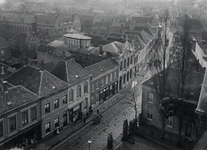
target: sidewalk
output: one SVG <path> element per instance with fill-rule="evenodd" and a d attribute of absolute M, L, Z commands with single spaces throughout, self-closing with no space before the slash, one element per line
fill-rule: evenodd
<path fill-rule="evenodd" d="M 42 140 L 39 144 L 44 145 L 48 148 L 46 149 L 51 149 L 51 147 L 53 147 L 60 143 L 61 143 L 61 141 L 77 131 L 79 129 L 83 127 L 83 128 L 91 124 L 93 122 L 91 122 L 93 118 L 90 116 L 86 119 L 86 123 L 84 124 L 82 120 L 80 123 L 80 121 L 76 123 L 70 124 L 61 130 L 60 129 L 60 133 L 57 135 L 51 135 L 51 136 L 47 138 Z M 98 109 L 100 113 L 101 114 L 111 107 L 111 106 L 120 101 L 123 97 L 120 93 L 122 92 L 120 90 L 119 93 L 117 93 L 107 100 L 101 104 L 94 108 L 93 107 L 93 112 L 95 115 Z M 37 145 L 36 147 L 33 149 L 37 149 Z"/>

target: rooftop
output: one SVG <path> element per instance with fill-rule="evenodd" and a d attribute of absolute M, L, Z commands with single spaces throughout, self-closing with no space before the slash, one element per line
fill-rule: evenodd
<path fill-rule="evenodd" d="M 114 70 L 116 66 L 117 67 L 118 67 L 118 63 L 114 60 L 112 58 L 108 58 L 110 59 L 107 59 L 92 65 L 87 67 L 86 69 L 92 74 L 92 77 L 95 77 L 104 73 L 110 70 Z"/>
<path fill-rule="evenodd" d="M 69 33 L 64 35 L 63 36 L 67 38 L 81 39 L 89 40 L 92 39 L 91 37 L 79 34 L 73 34 Z"/>
<path fill-rule="evenodd" d="M 47 71 L 46 70 L 42 71 L 38 68 L 29 66 L 23 66 L 22 68 L 5 79 L 7 81 L 13 85 L 18 86 L 16 85 L 21 85 L 28 89 L 29 90 L 35 93 L 40 97 L 45 96 L 49 94 L 55 92 L 53 91 L 59 90 L 67 86 L 67 83 L 56 77 Z M 52 88 L 54 85 L 55 89 Z"/>
<path fill-rule="evenodd" d="M 53 74 L 62 80 L 70 84 L 77 83 L 81 81 L 90 76 L 90 73 L 84 68 L 77 63 L 73 60 L 72 59 L 67 61 L 62 61 L 58 63 L 56 67 L 51 73 Z"/>
<path fill-rule="evenodd" d="M 16 107 L 21 106 L 21 105 L 34 100 L 38 98 L 38 96 L 34 93 L 30 91 L 24 87 L 20 85 L 16 85 L 18 86 L 15 86 L 8 88 L 8 92 L 2 91 L 0 91 L 0 100 L 1 98 L 0 105 L 0 113 L 2 113 L 8 110 L 12 109 Z"/>
<path fill-rule="evenodd" d="M 9 45 L 4 39 L 0 37 L 0 48 L 9 47 Z"/>

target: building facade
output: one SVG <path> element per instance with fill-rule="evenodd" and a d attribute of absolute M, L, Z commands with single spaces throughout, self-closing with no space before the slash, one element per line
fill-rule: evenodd
<path fill-rule="evenodd" d="M 107 59 L 100 62 L 87 67 L 86 69 L 92 74 L 91 85 L 91 103 L 92 107 L 94 107 L 100 104 L 105 101 L 118 92 L 118 68 L 119 70 L 118 64 L 114 59 L 110 58 Z"/>

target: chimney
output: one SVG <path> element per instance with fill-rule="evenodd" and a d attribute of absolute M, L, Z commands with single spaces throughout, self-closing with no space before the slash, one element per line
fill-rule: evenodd
<path fill-rule="evenodd" d="M 40 65 L 40 70 L 43 71 L 44 69 L 43 70 L 44 62 L 42 59 Z"/>
<path fill-rule="evenodd" d="M 8 86 L 7 88 L 8 84 L 7 81 L 3 81 L 2 84 L 2 91 L 8 92 Z"/>
<path fill-rule="evenodd" d="M 99 47 L 99 54 L 102 55 L 103 55 L 103 46 L 101 44 Z"/>
<path fill-rule="evenodd" d="M 1 69 L 1 75 L 5 75 L 4 66 L 2 66 Z"/>
<path fill-rule="evenodd" d="M 64 50 L 62 53 L 63 53 L 63 58 L 66 58 L 66 54 Z"/>

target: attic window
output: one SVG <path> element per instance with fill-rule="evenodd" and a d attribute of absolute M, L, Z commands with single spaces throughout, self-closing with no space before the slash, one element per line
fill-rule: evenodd
<path fill-rule="evenodd" d="M 55 89 L 57 88 L 54 86 L 52 86 L 53 91 Z"/>
<path fill-rule="evenodd" d="M 77 78 L 80 76 L 76 75 L 74 76 Z"/>
<path fill-rule="evenodd" d="M 7 102 L 7 104 L 9 107 L 12 103 L 11 102 Z"/>

